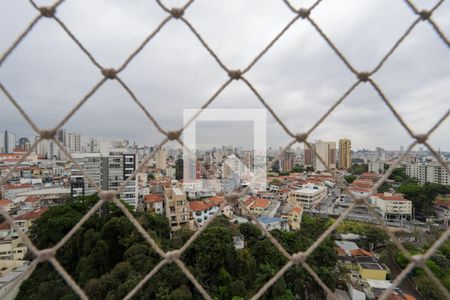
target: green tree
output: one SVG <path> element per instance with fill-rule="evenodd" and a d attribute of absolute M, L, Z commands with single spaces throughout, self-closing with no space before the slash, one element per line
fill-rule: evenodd
<path fill-rule="evenodd" d="M 344 178 L 346 182 L 350 184 L 355 180 L 357 179 L 357 177 L 353 175 L 347 175 L 349 176 L 345 176 Z"/>
<path fill-rule="evenodd" d="M 368 165 L 363 163 L 361 164 L 353 164 L 351 168 L 351 173 L 354 175 L 359 175 L 363 173 L 368 172 Z"/>

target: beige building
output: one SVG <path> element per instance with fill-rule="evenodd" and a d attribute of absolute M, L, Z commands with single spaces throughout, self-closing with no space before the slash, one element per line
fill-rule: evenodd
<path fill-rule="evenodd" d="M 347 169 L 351 168 L 351 141 L 352 140 L 344 138 L 346 139 L 340 139 L 339 142 L 339 167 L 342 169 Z"/>
<path fill-rule="evenodd" d="M 290 230 L 299 230 L 300 228 L 301 223 L 303 214 L 303 206 L 302 208 L 299 204 L 287 203 L 282 209 L 281 214 L 281 218 L 287 220 L 289 225 Z"/>
<path fill-rule="evenodd" d="M 311 146 L 323 160 L 325 163 L 324 165 L 320 160 L 315 154 L 312 149 L 305 147 L 305 165 L 313 165 L 316 171 L 326 171 L 328 167 L 332 169 L 336 169 L 336 142 L 325 142 L 320 140 L 311 145 Z"/>
<path fill-rule="evenodd" d="M 271 203 L 271 201 L 267 199 L 257 198 L 256 198 L 249 208 L 251 212 L 255 215 L 261 216 L 263 214 L 264 210 L 268 209 Z"/>
<path fill-rule="evenodd" d="M 27 247 L 22 243 L 20 238 L 16 239 L 2 240 L 0 242 L 0 260 L 23 260 L 27 251 Z"/>
<path fill-rule="evenodd" d="M 177 180 L 172 180 L 170 186 L 164 188 L 165 206 L 166 216 L 169 221 L 172 231 L 177 230 L 185 226 L 190 228 L 190 212 L 189 203 L 186 198 L 186 195 L 182 189 L 181 185 Z"/>
<path fill-rule="evenodd" d="M 327 195 L 327 189 L 324 185 L 312 184 L 305 184 L 299 189 L 291 191 L 288 197 L 288 202 L 302 206 L 306 209 L 312 209 L 318 205 Z"/>
<path fill-rule="evenodd" d="M 155 158 L 154 156 L 155 162 L 155 167 L 160 170 L 166 170 L 167 166 L 166 151 L 162 148 L 155 153 Z"/>

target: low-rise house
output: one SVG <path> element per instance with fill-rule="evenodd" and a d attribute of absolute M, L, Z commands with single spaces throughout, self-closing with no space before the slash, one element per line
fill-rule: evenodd
<path fill-rule="evenodd" d="M 303 208 L 299 206 L 294 206 L 288 213 L 288 223 L 291 230 L 299 230 L 302 220 L 303 212 Z"/>
<path fill-rule="evenodd" d="M 39 208 L 39 209 L 31 211 L 13 218 L 13 222 L 17 225 L 22 232 L 28 232 L 29 228 L 32 226 L 33 222 L 37 219 L 44 213 L 49 209 L 47 208 Z"/>
<path fill-rule="evenodd" d="M 191 212 L 191 216 L 194 221 L 196 228 L 202 227 L 213 214 L 219 209 L 219 205 L 216 205 L 215 203 L 207 201 L 189 201 L 189 207 Z"/>
<path fill-rule="evenodd" d="M 0 199 L 0 209 L 2 209 L 8 212 L 10 212 L 14 207 L 15 206 L 13 201 L 8 199 Z"/>
<path fill-rule="evenodd" d="M 371 172 L 364 172 L 366 173 L 362 173 L 359 178 L 364 180 L 370 180 L 374 183 L 376 183 L 380 178 L 381 180 L 382 175 L 377 173 Z"/>
<path fill-rule="evenodd" d="M 222 209 L 221 213 L 230 219 L 232 219 L 234 216 L 234 209 L 233 205 L 225 205 Z M 216 196 L 218 195 L 210 197 L 205 200 L 213 203 L 220 207 L 222 204 L 224 200 L 224 197 L 222 196 Z"/>
<path fill-rule="evenodd" d="M 342 253 L 348 256 L 352 256 L 352 251 L 355 250 L 359 249 L 358 245 L 355 242 L 343 240 L 338 240 L 340 241 L 335 241 L 335 243 L 338 248 L 338 252 Z"/>
<path fill-rule="evenodd" d="M 163 194 L 150 194 L 144 196 L 144 210 L 148 212 L 152 212 L 164 215 L 165 211 L 164 210 L 164 198 Z"/>
<path fill-rule="evenodd" d="M 256 198 L 249 208 L 251 212 L 255 215 L 259 215 L 259 216 L 263 214 L 264 210 L 268 209 L 271 203 L 271 201 L 266 199 L 258 198 Z"/>
<path fill-rule="evenodd" d="M 260 216 L 262 217 L 258 217 L 258 221 L 268 230 L 270 231 L 276 229 L 289 231 L 289 225 L 287 220 L 280 218 L 264 216 Z"/>
<path fill-rule="evenodd" d="M 378 263 L 376 262 L 358 262 L 359 272 L 360 273 L 362 278 L 364 279 L 385 280 L 386 280 L 387 271 Z"/>

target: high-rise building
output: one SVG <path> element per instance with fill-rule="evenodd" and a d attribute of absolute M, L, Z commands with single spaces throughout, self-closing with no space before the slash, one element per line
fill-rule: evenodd
<path fill-rule="evenodd" d="M 309 166 L 313 166 L 314 164 L 314 154 L 312 150 L 307 146 L 305 144 L 304 153 L 304 165 Z"/>
<path fill-rule="evenodd" d="M 136 159 L 135 154 L 129 152 L 125 149 L 119 149 L 114 148 L 107 150 L 103 148 L 101 153 L 74 153 L 72 155 L 77 162 L 102 190 L 117 190 L 128 177 L 133 174 L 136 169 Z M 71 184 L 72 196 L 87 195 L 97 192 L 91 184 L 86 180 L 80 170 L 73 164 L 71 168 Z M 137 182 L 134 178 L 124 187 L 123 191 L 120 195 L 120 199 L 133 207 L 137 207 Z"/>
<path fill-rule="evenodd" d="M 79 133 L 75 132 L 68 132 L 67 130 L 63 129 L 59 129 L 56 135 L 56 139 L 66 148 L 68 152 L 72 153 L 76 153 L 81 152 L 81 138 Z M 60 159 L 64 159 L 66 157 L 65 156 L 61 149 L 58 148 L 56 154 Z"/>
<path fill-rule="evenodd" d="M 66 143 L 65 145 L 69 151 L 69 152 L 74 153 L 82 152 L 81 151 L 81 138 L 79 133 L 75 132 L 68 132 L 66 136 Z"/>
<path fill-rule="evenodd" d="M 155 158 L 154 156 L 155 162 L 155 167 L 160 170 L 166 170 L 167 166 L 166 151 L 162 148 L 155 153 Z"/>
<path fill-rule="evenodd" d="M 21 150 L 26 150 L 30 149 L 31 144 L 28 138 L 24 137 L 21 137 L 18 141 L 18 148 Z"/>
<path fill-rule="evenodd" d="M 280 159 L 279 163 L 280 171 L 283 172 L 288 172 L 293 169 L 295 156 L 294 152 L 286 151 L 282 156 Z"/>
<path fill-rule="evenodd" d="M 57 140 L 64 145 L 66 145 L 66 130 L 64 129 L 60 129 L 57 131 L 56 138 Z"/>
<path fill-rule="evenodd" d="M 336 142 L 325 142 L 320 140 L 310 145 L 322 159 L 325 163 L 325 165 L 321 162 L 319 158 L 315 155 L 313 151 L 307 147 L 305 147 L 305 165 L 313 165 L 316 171 L 324 171 L 328 168 L 335 169 L 336 167 Z"/>
<path fill-rule="evenodd" d="M 339 167 L 342 169 L 347 169 L 351 168 L 351 141 L 352 140 L 344 138 L 346 139 L 340 139 L 339 142 Z"/>
<path fill-rule="evenodd" d="M 183 178 L 183 168 L 184 162 L 182 158 L 180 158 L 176 160 L 175 165 L 176 173 L 175 171 L 175 176 L 176 180 L 179 180 Z"/>
<path fill-rule="evenodd" d="M 11 133 L 6 130 L 7 131 L 1 132 L 0 133 L 0 153 L 7 153 L 5 154 L 13 153 L 16 146 L 16 135 L 12 133 Z"/>
<path fill-rule="evenodd" d="M 100 153 L 73 153 L 72 156 L 76 162 L 80 165 L 88 176 L 99 186 L 101 186 L 102 172 L 101 157 Z M 72 164 L 71 169 L 71 193 L 72 197 L 82 196 L 83 195 L 89 195 L 93 194 L 97 192 L 93 185 L 89 181 L 85 179 L 83 175 L 76 165 Z"/>

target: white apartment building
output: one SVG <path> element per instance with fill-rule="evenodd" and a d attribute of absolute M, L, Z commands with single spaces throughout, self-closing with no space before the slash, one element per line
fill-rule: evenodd
<path fill-rule="evenodd" d="M 69 132 L 64 129 L 60 129 L 56 134 L 56 138 L 60 143 L 64 145 L 68 152 L 72 153 L 76 153 L 81 152 L 81 138 L 80 134 L 75 131 L 73 132 Z M 63 152 L 59 148 L 55 151 L 59 159 L 65 159 L 65 156 Z"/>
<path fill-rule="evenodd" d="M 72 153 L 81 152 L 81 138 L 79 133 L 75 132 L 70 132 L 72 133 L 67 133 L 66 142 L 66 146 L 70 153 L 71 152 Z"/>
<path fill-rule="evenodd" d="M 371 173 L 383 174 L 384 172 L 384 162 L 368 162 L 368 172 Z"/>
<path fill-rule="evenodd" d="M 215 204 L 217 203 L 203 201 L 199 200 L 201 201 L 189 201 L 189 207 L 191 212 L 191 216 L 197 228 L 203 226 L 205 222 L 214 215 L 215 212 L 219 209 L 219 205 Z"/>
<path fill-rule="evenodd" d="M 288 198 L 288 202 L 295 204 L 300 204 L 306 209 L 311 209 L 317 206 L 320 202 L 324 200 L 327 195 L 327 188 L 323 185 L 313 184 L 310 183 L 303 185 L 300 189 L 294 190 L 290 192 Z"/>
<path fill-rule="evenodd" d="M 450 177 L 449 173 L 445 169 L 445 168 L 438 163 L 408 163 L 406 166 L 406 174 L 411 177 L 417 179 L 420 184 L 423 184 L 427 182 L 440 184 L 443 185 L 450 185 Z"/>
<path fill-rule="evenodd" d="M 39 157 L 45 157 L 49 159 L 53 159 L 56 152 L 57 147 L 52 140 L 41 140 L 37 145 L 34 151 Z M 39 140 L 39 136 L 35 136 L 35 141 Z"/>
<path fill-rule="evenodd" d="M 382 213 L 382 217 L 389 220 L 411 220 L 412 212 L 412 202 L 404 198 L 402 194 L 382 193 L 377 193 L 370 197 L 369 202 L 379 208 Z"/>
<path fill-rule="evenodd" d="M 248 175 L 250 172 L 249 168 L 247 167 L 243 161 L 234 154 L 230 154 L 232 155 L 227 156 L 225 160 L 223 161 L 222 166 L 222 178 L 227 178 L 231 175 L 233 174 L 237 175 L 237 177 L 241 178 L 245 175 Z"/>

